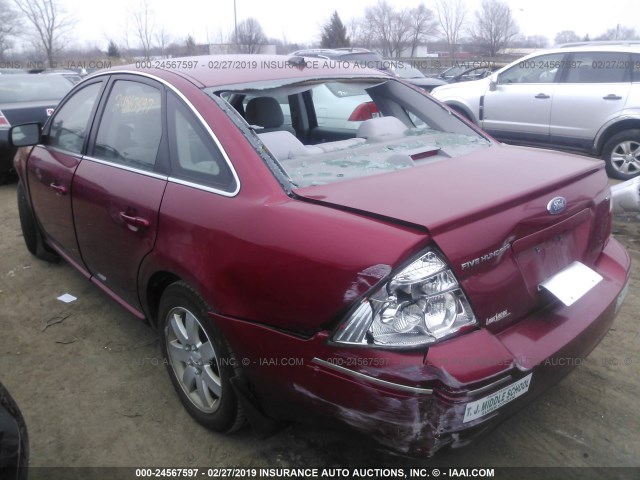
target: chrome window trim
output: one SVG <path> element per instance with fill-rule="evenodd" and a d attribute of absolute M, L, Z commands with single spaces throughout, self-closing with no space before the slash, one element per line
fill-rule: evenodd
<path fill-rule="evenodd" d="M 165 175 L 164 175 L 148 170 L 141 169 L 125 165 L 115 162 L 108 161 L 89 156 L 84 156 L 83 159 L 92 162 L 108 166 L 135 173 L 165 181 L 169 178 Z"/>
<path fill-rule="evenodd" d="M 172 177 L 163 176 L 162 178 L 167 178 L 174 183 L 189 186 L 220 195 L 228 197 L 234 197 L 239 193 L 241 186 L 240 180 L 234 167 L 225 150 L 216 136 L 202 116 L 188 99 L 175 87 L 170 83 L 163 79 L 154 75 L 144 72 L 138 72 L 127 70 L 110 70 L 90 76 L 89 78 L 94 78 L 105 75 L 115 75 L 122 74 L 145 77 L 161 83 L 175 94 L 185 103 L 208 133 L 221 153 L 224 159 L 231 171 L 235 184 L 235 189 L 231 191 L 219 189 L 202 184 L 179 179 Z"/>
<path fill-rule="evenodd" d="M 224 194 L 218 189 L 190 181 L 177 178 L 170 176 L 167 178 L 168 182 L 185 186 L 205 191 L 218 194 L 222 196 L 232 197 L 236 195 Z"/>
<path fill-rule="evenodd" d="M 363 380 L 367 382 L 386 387 L 391 389 L 410 392 L 413 393 L 429 395 L 433 393 L 433 389 L 429 389 L 399 384 L 383 380 L 364 374 L 357 372 L 345 367 L 314 357 L 312 362 L 336 371 L 350 375 Z"/>
<path fill-rule="evenodd" d="M 75 158 L 82 161 L 83 155 L 75 152 L 73 152 L 56 147 L 50 146 L 40 143 L 34 146 L 35 147 L 40 147 L 45 149 L 51 151 L 69 156 Z"/>

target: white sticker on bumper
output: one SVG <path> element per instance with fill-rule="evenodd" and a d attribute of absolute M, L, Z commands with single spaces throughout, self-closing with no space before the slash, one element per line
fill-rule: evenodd
<path fill-rule="evenodd" d="M 463 422 L 464 423 L 477 419 L 492 412 L 522 395 L 528 391 L 532 377 L 532 373 L 527 376 L 510 385 L 509 385 L 494 393 L 479 400 L 466 404 L 465 411 Z"/>

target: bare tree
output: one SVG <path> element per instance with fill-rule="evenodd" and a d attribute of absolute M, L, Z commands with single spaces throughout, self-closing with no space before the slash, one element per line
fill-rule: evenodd
<path fill-rule="evenodd" d="M 149 59 L 152 46 L 153 36 L 153 32 L 155 27 L 154 22 L 154 16 L 149 4 L 149 0 L 141 0 L 136 11 L 133 14 L 135 32 L 140 42 L 141 47 L 145 59 Z"/>
<path fill-rule="evenodd" d="M 515 47 L 526 48 L 546 48 L 549 44 L 548 38 L 542 35 L 530 35 L 532 36 L 516 35 L 510 43 Z"/>
<path fill-rule="evenodd" d="M 378 0 L 378 3 L 365 9 L 365 22 L 371 32 L 374 41 L 381 48 L 383 56 L 388 57 L 393 56 L 394 50 L 392 38 L 392 32 L 394 29 L 392 24 L 394 19 L 395 9 L 385 0 Z M 402 28 L 399 32 L 402 33 Z"/>
<path fill-rule="evenodd" d="M 619 24 L 614 28 L 608 29 L 605 33 L 597 37 L 596 40 L 606 40 L 610 41 L 621 40 L 636 40 L 640 38 L 636 32 L 634 28 L 624 27 Z"/>
<path fill-rule="evenodd" d="M 55 66 L 55 57 L 63 48 L 62 40 L 64 35 L 71 29 L 75 22 L 72 16 L 66 13 L 56 0 L 14 0 L 16 5 L 35 30 L 35 43 L 37 48 L 43 51 L 46 56 L 49 67 Z"/>
<path fill-rule="evenodd" d="M 171 37 L 165 28 L 166 27 L 161 27 L 155 35 L 155 39 L 158 47 L 159 47 L 161 56 L 164 57 L 168 46 L 171 42 Z"/>
<path fill-rule="evenodd" d="M 18 15 L 12 7 L 8 4 L 6 0 L 0 0 L 0 60 L 4 59 L 5 51 L 11 48 L 13 44 L 12 40 L 15 38 L 20 30 L 20 26 L 18 20 Z"/>
<path fill-rule="evenodd" d="M 555 37 L 555 44 L 561 44 L 580 41 L 580 37 L 572 30 L 566 30 L 558 33 Z"/>
<path fill-rule="evenodd" d="M 266 42 L 266 37 L 260 23 L 254 18 L 248 18 L 238 24 L 234 37 L 234 42 L 239 53 L 249 53 L 247 54 L 259 53 L 262 47 Z"/>
<path fill-rule="evenodd" d="M 450 58 L 454 60 L 456 47 L 459 42 L 460 36 L 464 25 L 467 12 L 466 6 L 463 0 L 436 0 L 436 10 L 441 32 L 448 45 Z"/>
<path fill-rule="evenodd" d="M 487 54 L 493 57 L 502 49 L 508 45 L 510 41 L 518 32 L 518 28 L 516 23 L 512 16 L 510 7 L 505 3 L 499 0 L 482 0 L 481 8 L 476 14 L 476 21 L 470 30 L 470 34 L 474 42 L 483 47 Z"/>
<path fill-rule="evenodd" d="M 363 18 L 352 18 L 347 25 L 348 35 L 353 45 L 370 49 L 374 47 L 374 35 L 372 29 L 367 24 L 366 20 Z"/>
<path fill-rule="evenodd" d="M 411 51 L 410 56 L 413 57 L 419 44 L 424 42 L 437 31 L 437 22 L 434 13 L 423 4 L 419 4 L 416 8 L 411 9 L 409 13 L 410 35 L 409 44 Z"/>
<path fill-rule="evenodd" d="M 422 3 L 417 8 L 397 10 L 386 0 L 379 0 L 376 4 L 365 9 L 365 18 L 359 22 L 351 22 L 350 27 L 352 36 L 359 45 L 364 45 L 370 48 L 378 48 L 384 57 L 399 57 L 407 53 L 412 57 L 415 53 L 417 46 L 436 31 L 436 23 L 433 12 Z"/>

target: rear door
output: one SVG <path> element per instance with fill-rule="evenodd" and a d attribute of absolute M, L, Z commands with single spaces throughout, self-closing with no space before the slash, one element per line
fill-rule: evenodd
<path fill-rule="evenodd" d="M 164 86 L 146 78 L 122 75 L 111 77 L 106 96 L 99 109 L 97 124 L 92 131 L 88 154 L 77 170 L 73 183 L 73 209 L 78 241 L 82 257 L 96 283 L 128 305 L 139 311 L 140 307 L 137 291 L 137 272 L 142 259 L 153 247 L 158 229 L 158 212 L 167 181 L 166 169 L 167 155 L 164 115 Z"/>
<path fill-rule="evenodd" d="M 589 150 L 599 129 L 611 119 L 621 114 L 627 100 L 631 86 L 631 57 L 629 53 L 619 52 L 581 52 L 572 54 L 560 82 L 557 86 L 551 114 L 551 141 L 555 144 Z"/>
<path fill-rule="evenodd" d="M 81 160 L 88 134 L 88 129 L 103 88 L 104 80 L 97 80 L 80 88 L 62 104 L 51 120 L 43 137 L 43 145 L 36 146 L 32 151 L 27 166 L 27 176 L 32 207 L 51 245 L 65 255 L 78 266 L 82 264 L 74 229 L 72 214 L 71 195 L 72 178 Z"/>
<path fill-rule="evenodd" d="M 481 102 L 482 113 L 483 117 L 481 124 L 483 128 L 500 139 L 506 141 L 512 140 L 521 142 L 544 143 L 549 142 L 551 109 L 556 87 L 556 80 L 560 71 L 564 54 L 548 54 L 521 61 L 499 75 L 495 91 L 487 90 Z"/>

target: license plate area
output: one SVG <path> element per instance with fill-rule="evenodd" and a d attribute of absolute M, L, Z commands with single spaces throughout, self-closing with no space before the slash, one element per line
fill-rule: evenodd
<path fill-rule="evenodd" d="M 570 306 L 578 300 L 599 283 L 604 278 L 596 272 L 582 263 L 575 261 L 555 275 L 541 283 L 539 287 L 541 289 L 547 290 L 567 306 Z"/>
<path fill-rule="evenodd" d="M 514 400 L 528 391 L 533 373 L 509 385 L 490 395 L 484 397 L 479 400 L 466 404 L 463 424 L 483 417 Z"/>
<path fill-rule="evenodd" d="M 564 221 L 528 236 L 515 241 L 512 246 L 519 269 L 530 294 L 534 298 L 538 297 L 538 286 L 574 262 L 583 259 L 586 255 L 588 245 L 590 222 L 590 210 L 584 210 Z"/>

